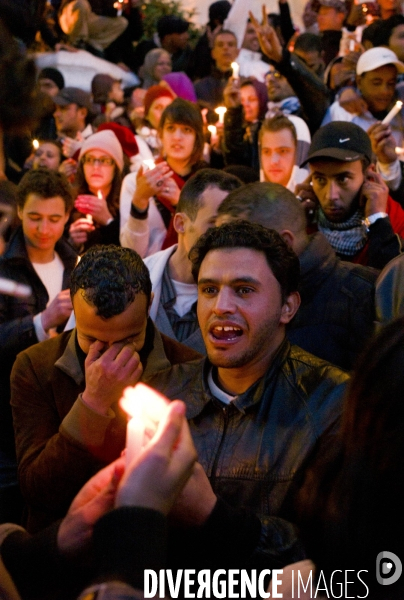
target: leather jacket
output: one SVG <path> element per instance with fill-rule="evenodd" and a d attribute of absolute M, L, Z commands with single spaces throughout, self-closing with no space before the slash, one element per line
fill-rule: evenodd
<path fill-rule="evenodd" d="M 345 372 L 291 344 L 285 338 L 266 374 L 229 405 L 224 405 L 212 395 L 208 383 L 208 374 L 213 367 L 207 358 L 176 366 L 148 379 L 147 383 L 172 399 L 181 399 L 187 404 L 187 416 L 198 456 L 216 494 L 234 507 L 250 509 L 259 516 L 263 528 L 262 537 L 272 543 L 268 528 L 273 529 L 273 516 L 282 516 L 293 520 L 295 515 L 286 513 L 282 508 L 290 487 L 306 469 L 317 446 L 332 444 L 341 413 L 342 397 L 348 376 Z"/>

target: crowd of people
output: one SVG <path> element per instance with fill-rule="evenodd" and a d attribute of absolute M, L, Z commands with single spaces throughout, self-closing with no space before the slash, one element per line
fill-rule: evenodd
<path fill-rule="evenodd" d="M 293 26 L 288 0 L 279 0 L 279 13 L 254 15 L 243 0 L 218 0 L 209 6 L 209 23 L 190 44 L 190 23 L 177 14 L 161 14 L 151 38 L 143 34 L 142 8 L 136 0 L 74 0 L 27 2 L 0 0 L 0 487 L 0 597 L 8 600 L 143 599 L 144 569 L 180 574 L 191 568 L 199 584 L 209 572 L 283 573 L 283 583 L 267 575 L 264 586 L 273 597 L 281 590 L 284 598 L 362 598 L 396 600 L 403 598 L 404 521 L 401 515 L 404 424 L 401 375 L 404 356 L 404 78 L 404 9 L 398 0 L 358 3 L 347 0 L 308 0 L 303 17 L 305 32 Z M 143 382 L 165 397 L 165 411 L 136 456 L 126 459 L 128 417 L 120 402 L 125 389 Z M 66 84 L 62 69 L 36 66 L 33 51 L 101 57 L 106 71 L 94 74 L 88 90 Z M 125 88 L 107 67 L 114 64 L 137 75 L 140 84 Z M 179 597 L 190 598 L 188 585 L 179 586 Z"/>

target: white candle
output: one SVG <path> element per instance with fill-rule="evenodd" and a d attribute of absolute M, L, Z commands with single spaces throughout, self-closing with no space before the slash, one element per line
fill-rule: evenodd
<path fill-rule="evenodd" d="M 215 125 L 209 125 L 207 128 L 209 132 L 210 132 L 212 136 L 215 136 L 217 133 L 217 129 Z"/>
<path fill-rule="evenodd" d="M 142 161 L 145 166 L 148 167 L 149 170 L 151 170 L 155 168 L 155 163 L 153 159 L 146 159 Z"/>
<path fill-rule="evenodd" d="M 232 61 L 231 66 L 233 73 L 233 78 L 237 79 L 239 78 L 239 74 L 240 68 L 238 63 L 237 62 L 233 62 Z"/>
<path fill-rule="evenodd" d="M 216 108 L 215 111 L 219 116 L 219 123 L 224 123 L 224 114 L 227 112 L 227 108 L 223 106 L 220 106 Z"/>
<path fill-rule="evenodd" d="M 351 39 L 349 43 L 349 51 L 351 52 L 355 51 L 355 40 Z"/>
<path fill-rule="evenodd" d="M 144 384 L 140 383 L 133 387 L 129 387 L 124 390 L 124 394 L 120 401 L 121 408 L 131 416 L 128 422 L 126 444 L 126 465 L 128 466 L 134 459 L 140 455 L 147 442 L 154 436 L 158 425 L 168 406 L 168 400 L 163 396 Z"/>
<path fill-rule="evenodd" d="M 32 291 L 30 287 L 24 284 L 18 283 L 12 280 L 4 278 L 0 278 L 0 293 L 14 297 L 25 298 L 31 295 Z"/>
<path fill-rule="evenodd" d="M 403 102 L 398 100 L 395 104 L 394 106 L 382 121 L 382 124 L 389 124 L 400 111 L 402 109 L 403 103 Z"/>

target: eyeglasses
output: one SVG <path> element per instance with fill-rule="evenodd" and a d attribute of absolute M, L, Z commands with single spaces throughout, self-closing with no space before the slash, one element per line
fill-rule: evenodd
<path fill-rule="evenodd" d="M 273 77 L 276 79 L 280 79 L 282 76 L 279 72 L 274 70 L 275 71 L 268 71 L 265 76 L 266 81 L 267 80 L 271 77 Z"/>
<path fill-rule="evenodd" d="M 85 155 L 82 160 L 84 164 L 87 164 L 93 166 L 97 163 L 101 166 L 111 166 L 114 164 L 114 160 L 110 157 L 106 157 L 108 156 L 98 158 L 91 156 L 87 156 Z"/>

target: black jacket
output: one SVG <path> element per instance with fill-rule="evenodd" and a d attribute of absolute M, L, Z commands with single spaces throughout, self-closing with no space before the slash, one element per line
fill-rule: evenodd
<path fill-rule="evenodd" d="M 49 299 L 47 291 L 28 258 L 22 228 L 19 227 L 11 239 L 5 254 L 0 260 L 0 276 L 24 284 L 29 285 L 32 289 L 32 294 L 27 298 L 17 298 L 0 293 L 0 393 L 1 397 L 0 406 L 0 440 L 1 448 L 13 450 L 13 432 L 9 402 L 10 394 L 10 385 L 9 380 L 11 371 L 16 355 L 27 348 L 38 342 L 33 322 L 33 317 L 45 309 Z M 67 242 L 62 237 L 56 244 L 55 249 L 64 264 L 63 289 L 70 288 L 70 275 L 77 261 L 77 254 Z"/>
<path fill-rule="evenodd" d="M 303 117 L 307 124 L 312 136 L 320 126 L 329 105 L 330 95 L 328 88 L 318 76 L 310 69 L 294 54 L 284 48 L 281 61 L 278 64 L 272 61 L 277 70 L 286 78 L 293 89 L 301 104 L 302 112 L 299 116 Z"/>
<path fill-rule="evenodd" d="M 339 259 L 324 236 L 320 232 L 311 236 L 309 245 L 299 257 L 301 268 L 300 294 L 302 302 L 295 317 L 288 327 L 287 335 L 291 343 L 299 345 L 307 351 L 346 370 L 351 370 L 355 359 L 373 332 L 375 317 L 375 306 L 374 302 L 375 284 L 379 272 L 373 268 L 346 262 Z"/>

